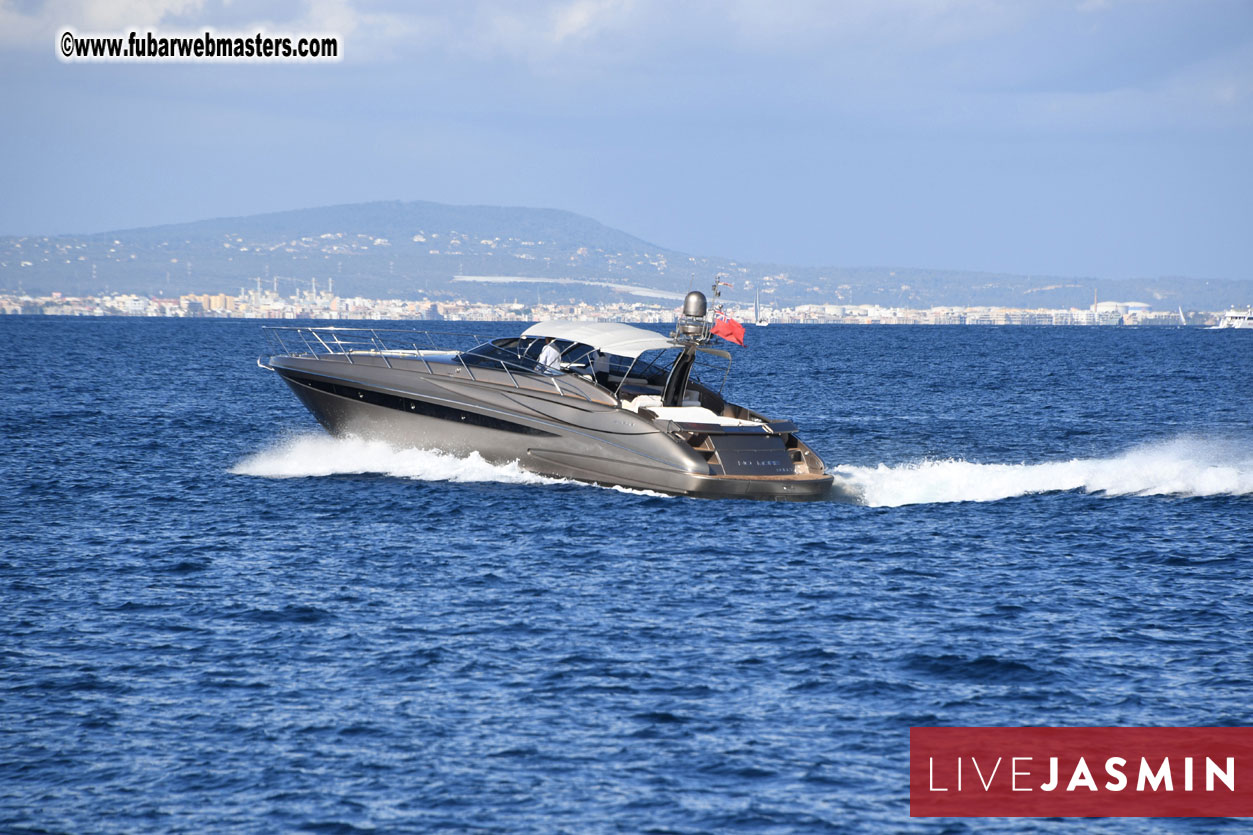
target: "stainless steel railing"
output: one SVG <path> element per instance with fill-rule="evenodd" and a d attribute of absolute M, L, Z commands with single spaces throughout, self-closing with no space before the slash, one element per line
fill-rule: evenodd
<path fill-rule="evenodd" d="M 524 375 L 523 379 L 539 376 L 550 381 L 557 393 L 563 396 L 577 396 L 589 402 L 593 399 L 576 386 L 567 385 L 563 388 L 560 382 L 563 372 L 546 369 L 528 358 L 519 358 L 516 362 L 502 358 L 472 353 L 474 348 L 490 341 L 491 337 L 484 337 L 476 333 L 398 329 L 291 326 L 264 326 L 263 330 L 275 354 L 321 359 L 333 356 L 342 357 L 349 363 L 354 363 L 354 356 L 378 356 L 388 368 L 393 368 L 392 358 L 419 359 L 428 373 L 434 373 L 428 358 L 431 352 L 450 355 L 448 359 L 460 365 L 470 379 L 482 383 L 473 368 L 501 368 L 515 389 L 530 388 L 519 383 L 518 373 Z M 441 344 L 435 340 L 437 336 L 445 341 Z"/>

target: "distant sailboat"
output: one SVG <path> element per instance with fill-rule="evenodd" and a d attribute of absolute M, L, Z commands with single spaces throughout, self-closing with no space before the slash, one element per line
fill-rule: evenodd
<path fill-rule="evenodd" d="M 1187 322 L 1181 307 L 1181 305 L 1178 309 L 1180 321 L 1181 326 L 1186 326 Z"/>
<path fill-rule="evenodd" d="M 756 294 L 754 313 L 754 322 L 756 326 L 763 327 L 769 325 L 768 321 L 763 321 L 760 316 L 760 291 L 758 290 Z"/>

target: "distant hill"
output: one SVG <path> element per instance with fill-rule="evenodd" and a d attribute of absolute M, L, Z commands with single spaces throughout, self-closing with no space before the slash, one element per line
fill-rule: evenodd
<path fill-rule="evenodd" d="M 333 286 L 339 296 L 558 302 L 671 297 L 692 287 L 705 288 L 719 272 L 728 274 L 734 286 L 728 297 L 748 302 L 758 290 L 773 304 L 829 303 L 929 307 L 937 305 L 995 305 L 1025 307 L 1087 307 L 1096 293 L 1103 300 L 1144 301 L 1158 308 L 1217 309 L 1253 301 L 1253 282 L 1176 278 L 1113 280 L 887 268 L 819 268 L 737 262 L 727 258 L 694 256 L 660 247 L 581 215 L 553 209 L 447 205 L 428 202 L 376 202 L 208 220 L 96 234 L 47 237 L 0 237 L 0 291 L 89 295 L 109 290 L 171 296 L 192 292 L 233 292 L 260 282 L 287 295 L 294 287 Z M 507 276 L 535 281 L 485 282 L 454 280 L 456 276 Z M 579 279 L 590 283 L 556 283 L 550 279 Z"/>

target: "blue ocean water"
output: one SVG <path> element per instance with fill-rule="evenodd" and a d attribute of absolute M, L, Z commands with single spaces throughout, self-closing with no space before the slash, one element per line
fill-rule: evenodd
<path fill-rule="evenodd" d="M 253 364 L 265 343 L 253 321 L 0 318 L 3 501 L 0 505 L 0 830 L 8 832 L 510 832 L 1235 831 L 1240 821 L 911 820 L 908 815 L 908 728 L 913 725 L 1249 725 L 1253 720 L 1253 333 L 1176 329 L 785 326 L 751 329 L 727 383 L 731 399 L 797 421 L 854 502 L 764 503 L 658 497 L 538 478 L 515 468 L 325 436 L 278 378 Z"/>

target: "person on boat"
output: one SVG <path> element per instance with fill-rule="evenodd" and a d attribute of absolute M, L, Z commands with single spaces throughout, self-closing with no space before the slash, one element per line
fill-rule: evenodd
<path fill-rule="evenodd" d="M 560 352 L 555 343 L 555 338 L 550 336 L 545 340 L 545 345 L 538 358 L 539 370 L 553 372 L 560 372 Z"/>

